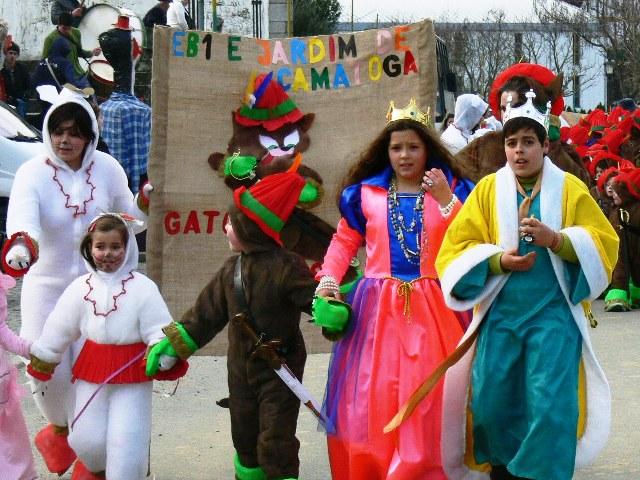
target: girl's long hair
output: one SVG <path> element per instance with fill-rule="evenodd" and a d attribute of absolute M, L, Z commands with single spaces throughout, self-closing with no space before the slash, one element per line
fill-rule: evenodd
<path fill-rule="evenodd" d="M 457 177 L 462 177 L 461 173 L 455 165 L 453 157 L 448 150 L 441 142 L 437 133 L 420 123 L 409 119 L 401 119 L 389 123 L 369 145 L 360 156 L 358 160 L 349 170 L 342 182 L 336 196 L 337 205 L 339 206 L 341 194 L 345 188 L 382 171 L 390 164 L 388 149 L 392 132 L 414 130 L 425 144 L 427 155 L 427 168 L 430 158 L 437 158 L 447 165 Z"/>

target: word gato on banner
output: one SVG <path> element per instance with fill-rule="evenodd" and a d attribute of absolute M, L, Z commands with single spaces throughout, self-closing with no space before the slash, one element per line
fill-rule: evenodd
<path fill-rule="evenodd" d="M 220 222 L 219 231 L 222 235 L 224 233 L 222 227 L 227 222 L 228 214 L 215 210 L 208 210 L 200 211 L 192 210 L 187 213 L 175 211 L 168 211 L 164 217 L 164 224 L 165 232 L 169 235 L 186 234 L 213 234 L 215 231 L 215 224 L 216 218 L 223 214 Z"/>
<path fill-rule="evenodd" d="M 415 57 L 407 43 L 406 32 L 410 31 L 411 26 L 399 26 L 392 29 L 382 29 L 377 31 L 375 55 L 367 55 L 367 59 L 359 60 L 355 35 L 299 38 L 280 40 L 250 39 L 258 45 L 262 51 L 256 58 L 257 63 L 266 67 L 282 65 L 274 70 L 274 76 L 285 90 L 304 91 L 323 89 L 349 88 L 353 85 L 361 85 L 366 78 L 373 82 L 380 80 L 383 74 L 391 78 L 419 72 Z M 176 57 L 197 58 L 202 51 L 200 47 L 204 45 L 204 58 L 211 61 L 214 36 L 210 33 L 175 31 L 172 37 L 172 54 Z M 239 52 L 243 37 L 218 35 L 214 38 L 227 42 L 226 60 L 233 62 L 244 60 Z M 328 66 L 316 67 L 310 66 L 321 62 L 333 64 L 335 68 L 331 74 Z"/>

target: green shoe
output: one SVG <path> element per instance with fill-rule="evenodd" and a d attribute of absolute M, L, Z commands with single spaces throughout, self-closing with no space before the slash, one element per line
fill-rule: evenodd
<path fill-rule="evenodd" d="M 619 289 L 610 289 L 605 298 L 604 312 L 626 312 L 630 310 L 629 302 L 627 300 L 627 292 L 623 290 Z"/>
<path fill-rule="evenodd" d="M 640 287 L 634 285 L 633 281 L 630 280 L 629 290 L 630 292 L 630 298 L 629 303 L 632 309 L 636 309 L 640 308 Z"/>
<path fill-rule="evenodd" d="M 262 468 L 258 467 L 246 467 L 242 465 L 236 452 L 234 459 L 234 465 L 236 477 L 236 480 L 267 480 L 267 477 Z"/>

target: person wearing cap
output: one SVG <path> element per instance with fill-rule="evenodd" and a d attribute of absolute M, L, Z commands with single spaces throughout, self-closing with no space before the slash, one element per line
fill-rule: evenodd
<path fill-rule="evenodd" d="M 71 15 L 71 25 L 77 28 L 86 10 L 84 6 L 84 0 L 80 2 L 77 0 L 53 0 L 51 7 L 51 21 L 53 25 L 59 25 L 59 21 L 61 13 L 67 13 Z"/>
<path fill-rule="evenodd" d="M 25 65 L 18 61 L 20 54 L 20 46 L 12 41 L 6 51 L 5 59 L 1 74 L 3 78 L 7 97 L 7 103 L 17 108 L 19 114 L 24 117 L 26 116 L 26 105 L 25 101 L 27 92 L 30 87 L 30 81 L 28 69 Z"/>
<path fill-rule="evenodd" d="M 634 309 L 640 308 L 640 168 L 629 167 L 620 169 L 617 175 L 610 175 L 610 186 L 615 207 L 609 215 L 609 219 L 620 237 L 620 249 L 618 261 L 613 272 L 610 288 L 605 297 L 605 311 L 612 312 L 624 312 Z"/>
<path fill-rule="evenodd" d="M 72 26 L 73 22 L 73 18 L 71 14 L 67 12 L 62 12 L 58 18 L 58 23 L 55 30 L 53 31 L 45 38 L 43 47 L 42 56 L 43 59 L 48 57 L 53 43 L 59 38 L 64 38 L 68 40 L 70 49 L 67 57 L 72 63 L 77 76 L 87 75 L 87 72 L 81 66 L 78 57 L 89 58 L 100 54 L 101 50 L 99 47 L 92 50 L 84 50 L 82 46 L 81 35 L 80 30 Z"/>
<path fill-rule="evenodd" d="M 151 108 L 134 96 L 135 70 L 136 61 L 140 58 L 141 50 L 136 40 L 132 37 L 129 17 L 121 14 L 113 28 L 100 34 L 98 39 L 104 55 L 114 69 L 113 90 L 108 99 L 101 104 L 102 121 L 102 134 L 111 154 L 118 160 L 125 170 L 132 192 L 137 193 L 147 174 L 147 163 L 151 140 Z"/>
<path fill-rule="evenodd" d="M 474 309 L 474 318 L 459 346 L 460 360 L 448 369 L 444 382 L 443 459 L 449 479 L 572 479 L 575 467 L 590 464 L 606 444 L 611 418 L 611 398 L 607 380 L 594 354 L 589 335 L 590 304 L 608 286 L 618 254 L 618 236 L 581 180 L 555 166 L 548 157 L 547 118 L 533 106 L 534 91 L 528 92 L 526 104 L 514 108 L 509 100 L 501 117 L 504 121 L 503 138 L 508 165 L 480 180 L 445 234 L 436 265 L 447 305 L 454 310 Z"/>
<path fill-rule="evenodd" d="M 167 11 L 169 8 L 171 0 L 161 0 L 154 6 L 148 10 L 143 19 L 143 25 L 149 29 L 153 29 L 156 24 L 162 26 L 167 25 Z"/>
<path fill-rule="evenodd" d="M 316 188 L 293 171 L 268 176 L 249 188 L 241 187 L 235 190 L 225 229 L 230 248 L 235 254 L 228 258 L 200 293 L 194 305 L 176 322 L 163 328 L 168 338 L 150 350 L 147 360 L 147 374 L 152 375 L 157 371 L 161 353 L 185 359 L 204 346 L 229 324 L 227 361 L 232 440 L 236 451 L 234 461 L 236 480 L 266 479 L 296 480 L 299 475 L 299 442 L 295 435 L 300 401 L 274 371 L 275 366 L 270 363 L 267 351 L 280 357 L 298 379 L 303 378 L 306 355 L 305 343 L 299 326 L 301 311 L 311 313 L 311 305 L 317 283 L 302 257 L 282 247 L 281 230 L 296 206 L 316 202 L 319 194 Z M 242 313 L 247 315 L 244 325 L 233 317 Z M 253 334 L 260 339 L 257 345 Z"/>
<path fill-rule="evenodd" d="M 190 2 L 190 0 L 175 0 L 177 1 L 172 1 L 167 11 L 167 24 L 168 26 L 182 30 L 187 30 L 194 29 L 195 25 L 187 9 Z"/>
<path fill-rule="evenodd" d="M 484 117 L 489 107 L 487 103 L 480 97 L 474 94 L 462 94 L 456 99 L 453 123 L 442 133 L 441 138 L 442 142 L 446 145 L 451 153 L 455 155 L 460 150 L 466 146 L 475 130 L 480 126 L 480 122 Z"/>

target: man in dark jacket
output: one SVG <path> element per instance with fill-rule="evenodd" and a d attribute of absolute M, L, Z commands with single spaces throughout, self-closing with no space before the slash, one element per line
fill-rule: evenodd
<path fill-rule="evenodd" d="M 156 25 L 166 25 L 167 19 L 166 13 L 172 0 L 161 0 L 146 13 L 143 19 L 143 23 L 146 28 L 152 29 Z"/>
<path fill-rule="evenodd" d="M 68 40 L 70 49 L 67 57 L 72 63 L 75 71 L 78 76 L 86 74 L 86 72 L 79 63 L 79 57 L 87 58 L 98 55 L 101 51 L 100 47 L 92 50 L 84 50 L 82 46 L 81 33 L 79 29 L 72 27 L 73 19 L 71 14 L 64 12 L 59 15 L 59 20 L 56 29 L 45 38 L 43 46 L 42 58 L 47 58 L 50 53 L 51 47 L 56 40 L 60 38 L 64 38 Z"/>
<path fill-rule="evenodd" d="M 299 473 L 299 442 L 295 435 L 300 401 L 276 374 L 265 353 L 276 354 L 283 360 L 298 379 L 302 379 L 306 357 L 306 350 L 299 324 L 302 310 L 309 313 L 317 284 L 303 258 L 282 248 L 279 233 L 305 188 L 309 187 L 298 173 L 282 173 L 269 176 L 248 189 L 241 187 L 234 192 L 235 204 L 230 207 L 226 231 L 231 249 L 241 254 L 229 258 L 199 295 L 194 306 L 185 313 L 180 321 L 163 329 L 176 354 L 184 358 L 205 345 L 228 324 L 228 376 L 232 437 L 236 451 L 235 466 L 237 479 L 258 478 L 296 479 Z M 240 323 L 234 316 L 245 312 L 249 320 Z M 234 287 L 237 267 L 241 273 L 237 283 L 243 284 L 243 288 Z"/>
<path fill-rule="evenodd" d="M 77 28 L 85 12 L 84 1 L 80 2 L 76 0 L 54 0 L 51 7 L 51 21 L 53 25 L 58 25 L 60 14 L 64 12 L 69 13 L 72 17 L 72 26 Z"/>
<path fill-rule="evenodd" d="M 19 113 L 24 117 L 26 113 L 25 103 L 26 93 L 30 86 L 29 72 L 26 66 L 18 61 L 20 53 L 20 47 L 14 42 L 11 43 L 7 50 L 3 67 L 1 71 L 6 90 L 7 99 L 7 103 L 17 108 Z"/>

